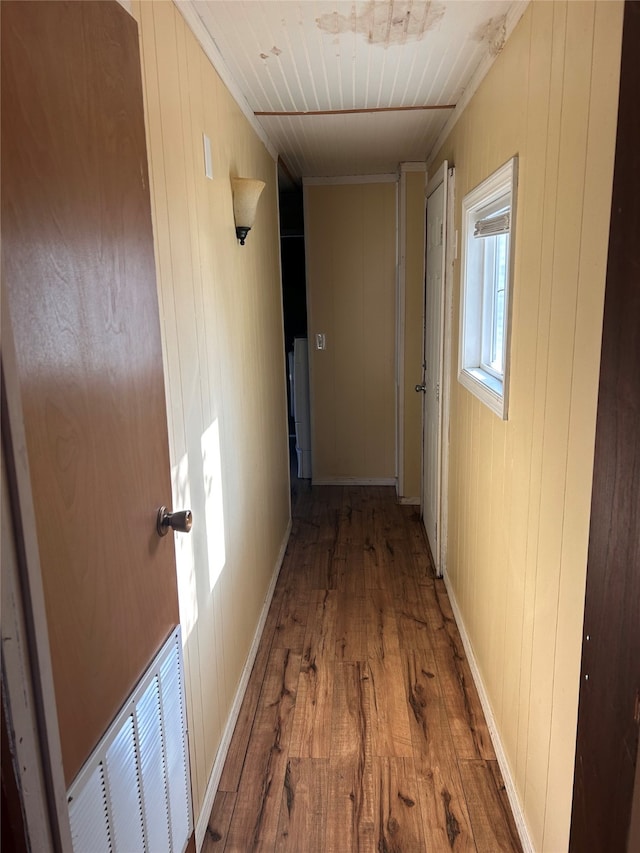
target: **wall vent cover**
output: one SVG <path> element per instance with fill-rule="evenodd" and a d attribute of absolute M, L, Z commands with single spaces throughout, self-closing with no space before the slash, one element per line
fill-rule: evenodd
<path fill-rule="evenodd" d="M 160 853 L 184 853 L 193 828 L 187 738 L 181 633 L 179 625 L 171 634 L 130 697 L 68 790 L 67 797 L 74 853 Z"/>

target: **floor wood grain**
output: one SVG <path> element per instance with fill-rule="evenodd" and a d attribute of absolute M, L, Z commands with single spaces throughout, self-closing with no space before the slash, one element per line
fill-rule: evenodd
<path fill-rule="evenodd" d="M 486 723 L 443 583 L 434 577 L 418 508 L 397 505 L 393 489 L 381 487 L 305 487 L 299 482 L 295 496 L 292 534 L 202 847 L 208 853 L 220 851 L 294 851 L 302 853 L 408 853 L 415 851 L 495 853 L 519 853 L 521 848 Z"/>
<path fill-rule="evenodd" d="M 300 850 L 300 839 L 304 839 L 310 850 L 324 850 L 326 846 L 326 832 L 328 817 L 328 795 L 329 759 L 303 759 L 291 758 L 287 764 L 280 813 L 280 818 L 275 850 L 280 851 L 290 851 L 296 853 Z"/>

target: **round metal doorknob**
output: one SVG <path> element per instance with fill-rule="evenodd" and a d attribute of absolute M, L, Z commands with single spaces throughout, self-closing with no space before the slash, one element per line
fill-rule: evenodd
<path fill-rule="evenodd" d="M 161 506 L 158 510 L 157 517 L 157 532 L 161 537 L 166 535 L 170 529 L 179 532 L 188 533 L 191 531 L 193 520 L 192 511 L 186 510 L 170 513 L 165 506 Z"/>
<path fill-rule="evenodd" d="M 415 387 L 415 391 L 418 392 L 426 392 L 426 384 L 416 384 Z"/>

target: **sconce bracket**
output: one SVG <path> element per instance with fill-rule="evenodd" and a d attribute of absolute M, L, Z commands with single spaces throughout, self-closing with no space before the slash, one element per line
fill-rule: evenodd
<path fill-rule="evenodd" d="M 237 237 L 240 242 L 240 245 L 245 245 L 245 240 L 248 233 L 251 230 L 250 227 L 240 226 L 236 226 L 236 233 Z"/>

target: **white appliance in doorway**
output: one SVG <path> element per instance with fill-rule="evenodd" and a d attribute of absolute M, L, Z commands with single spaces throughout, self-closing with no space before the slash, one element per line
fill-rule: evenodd
<path fill-rule="evenodd" d="M 298 477 L 302 479 L 309 479 L 312 475 L 312 464 L 310 418 L 309 368 L 308 367 L 308 338 L 295 338 L 293 354 L 293 378 L 292 385 L 293 413 L 295 425 L 296 449 L 298 468 Z"/>

